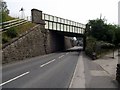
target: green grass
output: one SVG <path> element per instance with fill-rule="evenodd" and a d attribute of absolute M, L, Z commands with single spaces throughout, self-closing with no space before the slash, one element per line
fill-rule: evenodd
<path fill-rule="evenodd" d="M 29 29 L 33 27 L 36 25 L 30 22 L 27 22 L 27 23 L 14 27 L 13 27 L 9 29 L 5 32 L 2 33 L 2 44 L 4 44 L 10 41 L 14 38 L 18 37 L 19 36 L 23 33 L 29 30 L 31 30 Z M 5 12 L 2 13 L 2 18 L 0 18 L 1 21 L 4 22 L 9 21 L 14 19 L 16 19 L 10 16 Z"/>
<path fill-rule="evenodd" d="M 33 27 L 36 25 L 30 22 L 27 22 L 27 23 L 14 27 L 13 27 L 9 29 L 5 32 L 2 33 L 2 44 L 4 44 L 10 41 L 14 38 L 18 37 L 19 36 L 23 33 L 29 30 L 31 30 L 29 29 Z M 9 16 L 6 12 L 2 12 L 2 18 L 0 18 L 0 21 L 4 22 L 9 21 L 15 19 L 14 17 Z"/>
<path fill-rule="evenodd" d="M 29 30 L 30 30 L 30 28 L 34 27 L 36 24 L 29 22 L 26 23 L 19 26 L 15 27 L 16 32 L 17 30 L 18 35 L 19 35 Z"/>
<path fill-rule="evenodd" d="M 35 24 L 34 23 L 28 22 L 27 23 L 14 27 L 9 29 L 5 32 L 2 33 L 2 44 L 4 44 L 10 41 L 14 38 L 18 37 L 19 36 L 25 32 L 29 30 L 31 30 L 29 29 L 35 26 Z"/>
<path fill-rule="evenodd" d="M 2 19 L 1 17 L 2 21 L 1 19 L 0 21 L 4 22 L 15 19 L 16 18 L 14 18 L 10 16 L 4 12 L 2 14 Z"/>

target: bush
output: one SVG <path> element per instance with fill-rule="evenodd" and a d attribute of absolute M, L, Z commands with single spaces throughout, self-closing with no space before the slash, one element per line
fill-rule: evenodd
<path fill-rule="evenodd" d="M 7 43 L 9 40 L 8 36 L 4 33 L 2 35 L 2 44 Z"/>
<path fill-rule="evenodd" d="M 95 53 L 97 58 L 109 50 L 114 48 L 115 46 L 113 44 L 104 42 L 105 41 L 96 41 L 96 39 L 90 36 L 91 37 L 87 37 L 86 48 L 85 52 L 89 57 L 93 58 L 93 53 Z"/>
<path fill-rule="evenodd" d="M 3 32 L 2 37 L 2 43 L 4 44 L 10 41 L 10 39 L 14 38 L 18 36 L 18 34 L 14 28 L 11 28 L 5 32 Z"/>
<path fill-rule="evenodd" d="M 5 32 L 8 37 L 13 38 L 18 36 L 18 34 L 15 29 L 16 28 L 11 28 Z"/>
<path fill-rule="evenodd" d="M 88 56 L 92 57 L 93 53 L 95 50 L 96 39 L 92 37 L 87 37 L 86 42 L 86 47 L 85 52 Z"/>
<path fill-rule="evenodd" d="M 101 48 L 104 49 L 113 49 L 115 46 L 113 44 L 104 42 L 101 42 Z"/>

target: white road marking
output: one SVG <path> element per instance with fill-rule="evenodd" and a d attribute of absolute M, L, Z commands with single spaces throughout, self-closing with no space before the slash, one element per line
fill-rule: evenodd
<path fill-rule="evenodd" d="M 69 53 L 66 53 L 67 56 Z"/>
<path fill-rule="evenodd" d="M 53 62 L 54 61 L 56 60 L 54 59 L 46 63 L 41 65 L 40 67 L 43 67 Z"/>
<path fill-rule="evenodd" d="M 29 73 L 31 72 L 27 72 L 25 73 L 24 73 L 16 77 L 5 82 L 0 84 L 0 86 L 2 86 L 6 84 L 15 80 L 23 76 L 28 74 Z"/>
<path fill-rule="evenodd" d="M 63 55 L 59 57 L 59 59 L 65 56 Z"/>
<path fill-rule="evenodd" d="M 74 72 L 73 77 L 69 86 L 69 88 L 85 88 L 85 74 L 84 63 L 82 55 L 80 55 L 78 59 L 78 61 Z"/>

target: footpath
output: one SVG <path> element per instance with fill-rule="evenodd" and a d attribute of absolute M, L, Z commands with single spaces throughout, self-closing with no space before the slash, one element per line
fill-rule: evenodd
<path fill-rule="evenodd" d="M 116 68 L 118 61 L 118 53 L 116 50 L 114 54 L 114 59 L 112 58 L 113 54 L 114 53 L 110 53 L 104 56 L 99 59 L 95 60 L 93 60 L 86 56 L 84 52 L 81 52 L 80 56 L 79 57 L 77 65 L 72 79 L 69 88 L 117 88 L 114 90 L 120 90 L 119 86 L 116 80 Z"/>

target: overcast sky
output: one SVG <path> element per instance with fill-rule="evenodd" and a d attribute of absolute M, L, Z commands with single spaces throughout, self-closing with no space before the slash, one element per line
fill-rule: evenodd
<path fill-rule="evenodd" d="M 34 8 L 41 10 L 45 13 L 60 17 L 71 20 L 85 24 L 87 23 L 89 19 L 95 19 L 100 17 L 100 14 L 102 14 L 102 17 L 106 19 L 107 19 L 107 23 L 109 23 L 113 24 L 113 23 L 117 24 L 118 22 L 118 3 L 120 0 L 5 0 L 7 3 L 8 8 L 10 11 L 10 15 L 11 15 L 16 17 L 21 15 L 22 14 L 18 11 L 21 9 L 22 6 L 25 10 L 25 14 L 26 16 L 30 16 L 31 14 L 31 9 Z"/>

